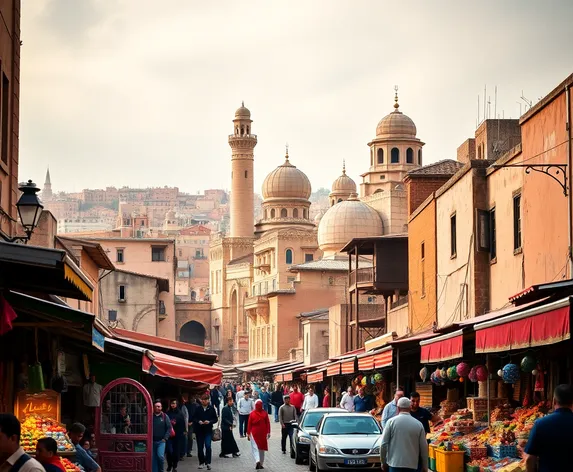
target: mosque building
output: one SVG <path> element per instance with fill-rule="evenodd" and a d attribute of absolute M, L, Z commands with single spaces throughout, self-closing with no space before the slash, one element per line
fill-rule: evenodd
<path fill-rule="evenodd" d="M 416 136 L 416 128 L 412 120 L 400 111 L 396 95 L 393 112 L 383 118 L 378 124 L 375 137 L 370 143 L 370 167 L 362 176 L 359 198 L 356 183 L 347 173 L 343 163 L 342 174 L 333 182 L 329 197 L 330 209 L 311 220 L 309 216 L 311 184 L 304 172 L 296 166 L 296 156 L 289 156 L 288 148 L 283 162 L 264 179 L 262 190 L 263 197 L 261 218 L 254 222 L 254 150 L 258 137 L 252 133 L 251 113 L 243 104 L 235 113 L 233 134 L 227 139 L 232 150 L 231 166 L 230 234 L 213 238 L 210 245 L 211 349 L 217 352 L 222 363 L 273 362 L 292 359 L 296 352 L 305 351 L 300 345 L 309 339 L 300 332 L 300 314 L 326 308 L 340 315 L 343 306 L 348 303 L 347 277 L 348 257 L 339 252 L 352 238 L 387 235 L 406 232 L 407 216 L 407 200 L 402 181 L 406 174 L 422 164 L 422 143 Z M 330 339 L 331 354 L 339 354 L 340 334 L 336 340 Z M 360 264 L 371 267 L 371 262 L 365 258 Z"/>

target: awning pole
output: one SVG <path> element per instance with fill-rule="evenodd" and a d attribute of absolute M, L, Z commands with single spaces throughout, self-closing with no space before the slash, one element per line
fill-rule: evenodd
<path fill-rule="evenodd" d="M 397 391 L 400 387 L 399 376 L 400 369 L 399 354 L 399 347 L 396 347 L 396 389 Z"/>
<path fill-rule="evenodd" d="M 491 424 L 490 417 L 490 371 L 489 358 L 489 354 L 486 354 L 486 367 L 488 372 L 487 379 L 487 396 L 486 394 L 487 401 L 487 405 L 488 427 L 490 427 L 490 422 Z"/>

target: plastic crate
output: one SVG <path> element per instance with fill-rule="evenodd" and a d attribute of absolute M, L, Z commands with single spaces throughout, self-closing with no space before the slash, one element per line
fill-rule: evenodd
<path fill-rule="evenodd" d="M 436 472 L 464 472 L 464 461 L 465 451 L 445 451 L 440 449 L 436 449 Z"/>
<path fill-rule="evenodd" d="M 436 472 L 436 459 L 434 458 L 430 458 L 429 461 L 429 469 L 435 472 Z"/>
<path fill-rule="evenodd" d="M 499 445 L 497 446 L 488 446 L 488 455 L 496 459 L 500 459 L 505 457 L 514 458 L 518 457 L 517 445 Z"/>
<path fill-rule="evenodd" d="M 486 446 L 479 446 L 475 447 L 466 447 L 466 456 L 468 456 L 471 462 L 471 460 L 479 459 L 487 457 L 488 454 L 488 450 Z"/>

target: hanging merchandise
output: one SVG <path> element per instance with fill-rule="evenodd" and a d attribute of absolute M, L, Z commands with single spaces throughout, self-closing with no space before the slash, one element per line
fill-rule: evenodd
<path fill-rule="evenodd" d="M 467 363 L 463 362 L 460 362 L 456 367 L 456 371 L 458 376 L 461 377 L 467 377 L 470 371 L 470 367 Z"/>
<path fill-rule="evenodd" d="M 378 373 L 377 372 L 374 376 L 375 381 L 378 382 L 382 381 L 383 379 L 383 378 L 382 374 Z"/>
<path fill-rule="evenodd" d="M 477 367 L 479 366 L 476 366 L 472 367 L 468 375 L 470 381 L 472 382 L 476 382 L 478 381 L 477 374 Z"/>
<path fill-rule="evenodd" d="M 367 384 L 367 380 L 368 380 L 367 376 L 363 376 L 365 377 L 362 377 L 361 381 L 361 385 L 364 386 Z"/>
<path fill-rule="evenodd" d="M 501 369 L 500 368 L 497 372 L 497 374 L 499 377 L 503 378 L 503 370 Z"/>
<path fill-rule="evenodd" d="M 437 380 L 441 380 L 442 377 L 441 376 L 442 371 L 438 368 L 434 373 L 434 375 L 436 379 Z"/>
<path fill-rule="evenodd" d="M 456 368 L 456 366 L 451 366 L 447 371 L 447 378 L 452 381 L 456 381 L 458 380 L 458 376 Z"/>
<path fill-rule="evenodd" d="M 536 377 L 538 375 L 538 371 L 539 370 L 535 369 L 531 372 L 532 374 L 532 375 Z"/>
<path fill-rule="evenodd" d="M 520 371 L 519 367 L 515 364 L 508 364 L 503 367 L 503 375 L 502 377 L 505 383 L 513 384 L 517 382 L 520 378 Z"/>
<path fill-rule="evenodd" d="M 536 371 L 537 370 L 535 385 L 534 390 L 536 392 L 544 392 L 545 389 L 544 374 L 543 370 L 539 364 L 538 363 Z"/>
<path fill-rule="evenodd" d="M 370 383 L 373 385 L 377 384 L 376 383 L 375 376 L 371 376 L 370 379 Z"/>
<path fill-rule="evenodd" d="M 422 382 L 426 382 L 428 375 L 428 369 L 425 367 L 423 367 L 420 371 L 420 373 L 419 374 L 422 381 Z"/>
<path fill-rule="evenodd" d="M 536 361 L 532 356 L 528 355 L 522 359 L 521 364 L 521 370 L 526 373 L 531 373 L 534 368 L 535 370 L 536 362 Z"/>
<path fill-rule="evenodd" d="M 447 372 L 447 368 L 442 368 L 440 374 L 440 378 L 443 380 L 447 380 L 448 376 Z"/>
<path fill-rule="evenodd" d="M 38 330 L 36 327 L 35 332 L 35 340 L 36 362 L 34 365 L 30 366 L 28 374 L 29 378 L 29 393 L 37 393 L 41 392 L 45 390 L 43 372 L 41 363 L 39 361 L 38 348 Z"/>
<path fill-rule="evenodd" d="M 486 367 L 486 366 L 481 365 L 476 367 L 476 376 L 478 381 L 481 382 L 486 381 L 488 376 L 488 371 Z"/>

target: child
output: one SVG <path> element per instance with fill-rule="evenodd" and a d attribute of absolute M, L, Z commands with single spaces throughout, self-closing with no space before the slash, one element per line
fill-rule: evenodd
<path fill-rule="evenodd" d="M 90 442 L 89 440 L 85 440 L 83 443 L 83 447 L 84 449 L 90 457 L 95 458 L 93 452 L 92 454 Z"/>
<path fill-rule="evenodd" d="M 57 442 L 52 438 L 46 437 L 38 440 L 36 448 L 36 460 L 38 460 L 44 468 L 46 472 L 66 472 L 65 468 L 60 458 L 57 454 Z"/>

